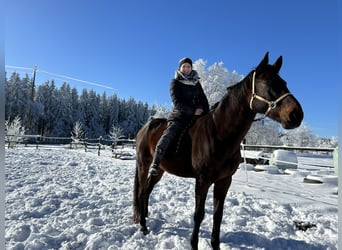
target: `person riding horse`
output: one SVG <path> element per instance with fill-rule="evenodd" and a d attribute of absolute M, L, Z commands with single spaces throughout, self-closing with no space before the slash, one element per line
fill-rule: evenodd
<path fill-rule="evenodd" d="M 149 174 L 154 176 L 158 175 L 158 166 L 170 144 L 176 136 L 190 124 L 194 118 L 207 114 L 209 111 L 209 105 L 208 100 L 199 81 L 200 78 L 196 70 L 193 70 L 192 60 L 189 58 L 182 58 L 179 62 L 179 67 L 176 71 L 175 75 L 170 84 L 170 95 L 174 106 L 172 111 L 168 118 L 168 122 L 167 127 L 163 133 L 156 146 L 156 148 L 150 168 Z"/>
<path fill-rule="evenodd" d="M 144 235 L 149 233 L 146 223 L 146 217 L 148 217 L 149 199 L 154 187 L 161 179 L 165 172 L 184 178 L 195 178 L 195 205 L 193 230 L 190 239 L 191 249 L 198 250 L 200 226 L 205 215 L 205 206 L 209 188 L 213 185 L 213 218 L 211 238 L 211 245 L 213 249 L 219 249 L 220 243 L 220 230 L 223 217 L 223 213 L 226 196 L 232 182 L 232 178 L 238 169 L 241 159 L 241 142 L 245 137 L 255 119 L 257 114 L 261 114 L 281 124 L 284 129 L 293 129 L 299 127 L 304 117 L 304 112 L 299 102 L 289 90 L 286 81 L 280 77 L 279 72 L 282 65 L 282 55 L 273 64 L 269 64 L 269 56 L 268 51 L 257 67 L 251 71 L 239 82 L 227 88 L 227 92 L 220 100 L 215 109 L 204 115 L 208 110 L 207 106 L 197 102 L 191 105 L 192 109 L 186 110 L 186 117 L 194 122 L 189 130 L 182 140 L 182 146 L 177 150 L 173 151 L 175 142 L 174 140 L 161 161 L 157 177 L 148 174 L 154 150 L 167 125 L 167 119 L 156 119 L 148 121 L 138 132 L 136 136 L 136 171 L 133 190 L 133 223 L 140 223 L 140 230 Z M 179 89 L 190 87 L 176 79 L 174 93 L 176 92 L 176 84 Z M 195 110 L 202 108 L 201 118 L 196 119 Z M 190 91 L 186 100 L 192 102 L 194 94 Z M 179 110 L 176 102 L 175 111 Z M 202 92 L 198 86 L 198 94 Z M 178 118 L 177 123 L 182 121 Z M 175 121 L 171 117 L 170 121 Z"/>

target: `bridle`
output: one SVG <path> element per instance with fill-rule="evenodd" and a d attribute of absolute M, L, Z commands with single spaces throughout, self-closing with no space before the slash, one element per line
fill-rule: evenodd
<path fill-rule="evenodd" d="M 285 98 L 290 95 L 292 95 L 290 92 L 286 93 L 281 96 L 274 101 L 270 101 L 256 94 L 255 87 L 255 79 L 256 71 L 253 72 L 252 83 L 252 94 L 250 102 L 250 108 L 253 112 L 253 103 L 254 99 L 257 99 L 267 104 L 268 104 L 268 108 L 265 113 L 264 113 L 262 118 L 256 119 L 259 120 L 266 118 L 269 113 L 271 110 L 276 108 L 278 103 Z"/>

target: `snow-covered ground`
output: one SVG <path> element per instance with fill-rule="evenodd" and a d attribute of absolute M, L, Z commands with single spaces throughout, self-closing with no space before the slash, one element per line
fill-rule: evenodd
<path fill-rule="evenodd" d="M 151 232 L 145 236 L 139 230 L 139 226 L 132 223 L 132 194 L 135 169 L 135 161 L 114 159 L 109 152 L 102 152 L 100 157 L 96 152 L 85 152 L 81 149 L 75 150 L 59 148 L 52 149 L 19 148 L 5 150 L 6 180 L 6 201 L 5 230 L 6 249 L 147 249 L 190 249 L 189 240 L 193 225 L 194 197 L 194 180 L 180 178 L 167 174 L 155 188 L 150 199 L 150 212 L 147 224 Z M 331 170 L 322 172 L 318 167 L 302 167 L 287 174 L 280 174 L 275 171 L 254 172 L 250 167 L 241 166 L 233 178 L 233 182 L 226 199 L 221 230 L 221 249 L 337 249 L 338 237 L 338 201 L 336 177 L 322 184 L 303 183 L 303 179 L 309 174 L 331 176 Z M 199 249 L 210 249 L 210 240 L 212 221 L 212 189 L 208 195 L 206 207 L 206 216 L 201 226 L 200 234 Z M 296 221 L 313 226 L 305 231 L 298 229 L 295 225 Z M 314 157 L 312 162 L 316 165 L 320 163 L 320 158 Z M 325 165 L 332 162 L 332 158 L 323 160 Z"/>

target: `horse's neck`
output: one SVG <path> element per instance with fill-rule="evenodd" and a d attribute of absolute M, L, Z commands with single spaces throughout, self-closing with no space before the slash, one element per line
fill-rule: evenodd
<path fill-rule="evenodd" d="M 249 100 L 251 95 L 251 91 L 246 77 L 246 79 L 239 83 L 235 86 L 231 88 L 227 94 L 223 97 L 218 106 L 215 110 L 213 116 L 214 121 L 217 131 L 217 136 L 222 140 L 236 140 L 240 142 L 244 138 L 248 131 L 254 119 L 256 114 L 249 107 Z"/>

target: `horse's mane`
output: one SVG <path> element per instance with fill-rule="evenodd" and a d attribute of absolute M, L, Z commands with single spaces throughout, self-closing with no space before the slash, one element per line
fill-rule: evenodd
<path fill-rule="evenodd" d="M 216 126 L 214 122 L 213 115 L 216 109 L 220 109 L 224 114 L 222 118 L 224 123 L 224 119 L 231 119 L 231 114 L 226 114 L 228 112 L 237 108 L 241 104 L 239 103 L 240 97 L 246 93 L 246 88 L 244 83 L 249 75 L 244 78 L 244 79 L 237 83 L 227 88 L 227 91 L 221 99 L 211 107 L 210 113 L 204 116 L 199 119 L 190 131 L 190 133 L 192 140 L 192 164 L 194 168 L 208 164 L 209 159 L 212 159 L 212 155 L 215 151 L 215 142 L 220 139 L 217 137 L 217 130 Z"/>
<path fill-rule="evenodd" d="M 215 124 L 210 113 L 198 119 L 194 126 L 190 129 L 190 134 L 192 141 L 192 164 L 194 168 L 201 166 L 209 159 L 211 154 L 214 152 L 215 134 Z"/>
<path fill-rule="evenodd" d="M 149 129 L 153 129 L 157 127 L 162 123 L 166 122 L 168 120 L 165 118 L 159 118 L 151 117 L 148 123 L 147 124 L 149 127 Z"/>

